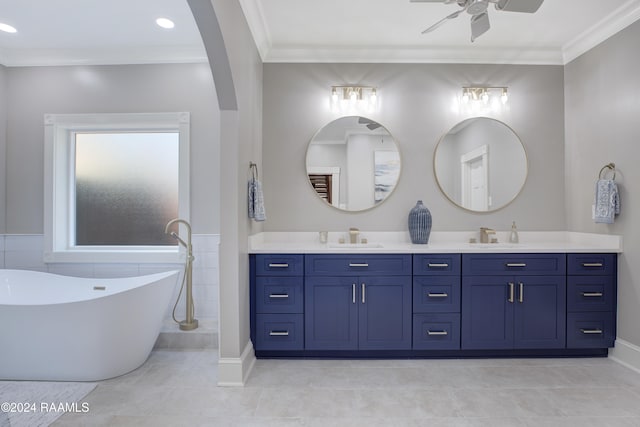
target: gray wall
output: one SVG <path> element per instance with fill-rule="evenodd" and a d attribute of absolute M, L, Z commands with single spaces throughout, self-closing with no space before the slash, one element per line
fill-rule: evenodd
<path fill-rule="evenodd" d="M 189 111 L 191 115 L 191 219 L 194 233 L 206 234 L 219 233 L 220 189 L 218 170 L 219 160 L 219 130 L 220 114 L 216 106 L 214 85 L 208 63 L 194 64 L 38 67 L 26 67 L 6 68 L 6 96 L 0 97 L 9 107 L 7 112 L 6 199 L 6 233 L 42 234 L 43 227 L 43 114 L 48 113 L 108 113 Z"/>
<path fill-rule="evenodd" d="M 6 97 L 7 83 L 7 72 L 5 66 L 0 65 L 0 234 L 5 234 L 6 200 L 6 133 L 7 103 Z"/>
<path fill-rule="evenodd" d="M 342 231 L 353 225 L 363 230 L 406 231 L 407 215 L 418 199 L 422 199 L 433 214 L 433 230 L 468 230 L 486 226 L 507 231 L 514 219 L 522 230 L 565 230 L 564 191 L 564 113 L 563 66 L 551 66 L 428 64 L 286 64 L 266 63 L 264 67 L 263 170 L 267 220 L 264 226 L 265 231 L 311 231 L 321 229 Z M 490 214 L 473 214 L 452 205 L 439 190 L 432 171 L 433 153 L 439 138 L 455 124 L 468 117 L 452 112 L 452 99 L 461 92 L 461 86 L 471 84 L 487 84 L 497 86 L 509 86 L 510 110 L 492 117 L 506 122 L 521 138 L 529 157 L 530 171 L 522 195 L 506 208 Z M 318 129 L 340 115 L 329 111 L 330 85 L 347 83 L 379 86 L 380 111 L 368 116 L 384 125 L 394 137 L 401 153 L 402 171 L 396 191 L 380 207 L 360 213 L 344 213 L 325 204 L 313 192 L 307 181 L 305 169 L 306 146 Z"/>
<path fill-rule="evenodd" d="M 637 222 L 640 217 L 640 203 L 635 186 L 640 183 L 640 169 L 637 164 L 640 157 L 640 73 L 640 56 L 637 52 L 637 44 L 640 39 L 640 22 L 636 22 L 590 51 L 566 65 L 565 74 L 566 153 L 565 158 L 567 224 L 570 230 L 624 235 L 624 252 L 619 259 L 618 337 L 640 346 L 640 230 Z M 613 225 L 595 224 L 591 219 L 591 207 L 594 196 L 594 185 L 601 167 L 610 162 L 615 162 L 617 169 L 616 179 L 621 193 L 622 212 Z"/>

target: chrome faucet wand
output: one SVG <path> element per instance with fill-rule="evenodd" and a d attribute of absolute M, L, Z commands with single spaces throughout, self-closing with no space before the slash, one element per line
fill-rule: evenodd
<path fill-rule="evenodd" d="M 187 252 L 184 277 L 182 285 L 184 286 L 186 280 L 186 320 L 178 322 L 175 318 L 175 308 L 178 302 L 177 300 L 174 308 L 174 319 L 179 325 L 180 330 L 192 330 L 198 328 L 198 320 L 194 318 L 194 306 L 192 288 L 192 266 L 194 258 L 192 251 L 192 244 L 191 242 L 192 232 L 190 224 L 187 221 L 177 218 L 168 222 L 165 228 L 165 234 L 168 234 L 177 240 L 180 244 L 186 248 Z M 180 238 L 178 234 L 173 231 L 169 232 L 169 228 L 176 223 L 181 223 L 185 225 L 188 233 L 187 242 Z M 180 293 L 177 298 L 180 299 Z M 182 292 L 182 286 L 180 292 Z"/>

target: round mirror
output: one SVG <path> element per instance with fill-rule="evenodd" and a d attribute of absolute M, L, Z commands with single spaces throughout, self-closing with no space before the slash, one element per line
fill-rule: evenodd
<path fill-rule="evenodd" d="M 399 178 L 401 162 L 398 148 L 391 134 L 378 122 L 359 116 L 349 116 L 334 120 L 319 130 L 308 145 L 306 160 L 306 169 L 309 181 L 315 193 L 331 206 L 347 211 L 362 211 L 376 206 L 387 198 L 393 191 Z"/>
<path fill-rule="evenodd" d="M 528 165 L 525 149 L 518 136 L 509 126 L 497 120 L 484 117 L 466 119 L 456 125 L 440 139 L 435 151 L 434 160 L 434 171 L 437 183 L 447 198 L 460 207 L 474 212 L 488 212 L 498 210 L 509 204 L 521 191 L 526 180 Z"/>

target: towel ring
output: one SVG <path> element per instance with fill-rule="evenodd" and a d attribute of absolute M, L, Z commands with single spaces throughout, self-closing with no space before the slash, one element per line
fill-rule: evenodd
<path fill-rule="evenodd" d="M 615 163 L 609 163 L 604 166 L 601 169 L 599 173 L 599 179 L 603 179 L 603 171 L 605 177 L 608 169 L 609 171 L 613 171 L 613 180 L 615 180 L 616 176 L 616 174 Z"/>

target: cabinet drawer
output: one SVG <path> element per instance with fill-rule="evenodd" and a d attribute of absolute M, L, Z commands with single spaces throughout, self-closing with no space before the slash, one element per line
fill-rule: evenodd
<path fill-rule="evenodd" d="M 563 254 L 462 254 L 462 269 L 463 275 L 494 275 L 507 274 L 530 275 L 564 275 L 566 272 L 566 256 Z"/>
<path fill-rule="evenodd" d="M 568 276 L 567 301 L 567 311 L 613 311 L 616 297 L 613 276 Z"/>
<path fill-rule="evenodd" d="M 256 350 L 302 350 L 304 345 L 303 324 L 303 314 L 257 314 L 256 319 Z"/>
<path fill-rule="evenodd" d="M 568 313 L 567 318 L 567 348 L 602 348 L 613 347 L 615 339 L 615 313 L 611 312 L 587 312 L 585 313 Z"/>
<path fill-rule="evenodd" d="M 460 311 L 460 276 L 419 276 L 413 278 L 413 311 L 417 313 L 441 313 L 443 312 L 452 313 Z"/>
<path fill-rule="evenodd" d="M 305 269 L 307 275 L 324 276 L 349 275 L 349 276 L 384 275 L 411 275 L 411 255 L 394 255 L 374 254 L 370 255 L 362 254 L 346 254 L 344 255 L 307 255 L 305 259 Z"/>
<path fill-rule="evenodd" d="M 420 350 L 432 350 L 437 349 L 444 350 L 460 348 L 460 315 L 456 313 L 446 313 L 442 314 L 413 314 L 413 349 Z"/>
<path fill-rule="evenodd" d="M 283 254 L 284 255 L 266 254 L 267 255 L 258 254 L 256 257 L 256 275 L 276 275 L 280 276 L 285 275 L 303 275 L 303 255 Z"/>
<path fill-rule="evenodd" d="M 417 254 L 413 256 L 413 275 L 460 275 L 460 254 L 438 254 L 434 255 L 428 254 Z"/>
<path fill-rule="evenodd" d="M 615 273 L 617 259 L 616 254 L 567 254 L 567 270 L 569 275 L 611 275 Z"/>
<path fill-rule="evenodd" d="M 269 277 L 256 277 L 256 307 L 257 313 L 303 313 L 303 277 L 279 277 L 271 276 Z"/>

